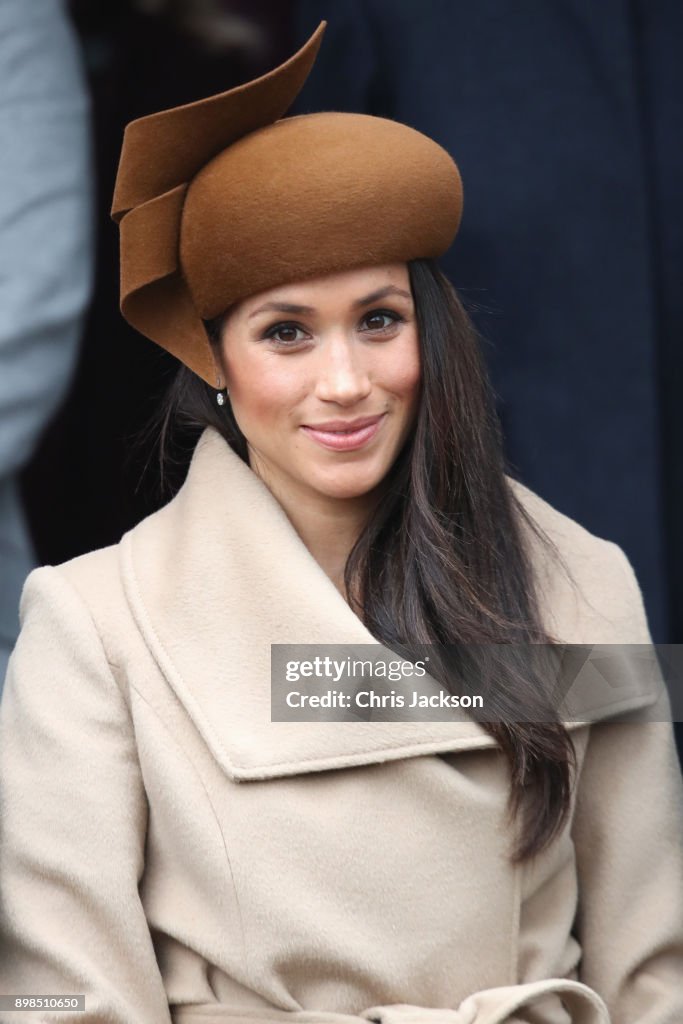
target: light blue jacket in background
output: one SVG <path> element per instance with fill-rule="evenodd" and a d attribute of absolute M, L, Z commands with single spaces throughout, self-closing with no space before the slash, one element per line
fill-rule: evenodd
<path fill-rule="evenodd" d="M 44 428 L 66 392 L 75 363 L 83 314 L 91 292 L 93 255 L 92 199 L 93 187 L 90 141 L 90 106 L 75 34 L 61 0 L 0 0 L 0 691 L 5 677 L 6 664 L 18 632 L 18 602 L 23 582 L 35 559 L 18 491 L 18 473 L 32 455 Z"/>

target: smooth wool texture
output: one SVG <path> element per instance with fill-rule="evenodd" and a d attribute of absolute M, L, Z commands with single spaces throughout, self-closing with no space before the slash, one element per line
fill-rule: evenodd
<path fill-rule="evenodd" d="M 186 481 L 174 499 L 125 535 L 120 543 L 30 574 L 21 599 L 22 631 L 11 659 L 0 711 L 0 992 L 86 993 L 86 1012 L 3 1013 L 2 1020 L 92 1024 L 367 1024 L 637 1024 L 677 1024 L 683 1017 L 683 790 L 670 724 L 642 706 L 615 720 L 571 725 L 580 767 L 569 824 L 544 854 L 523 865 L 511 866 L 507 759 L 477 722 L 270 722 L 270 644 L 275 643 L 376 643 L 309 552 L 270 491 L 215 430 L 207 428 L 199 440 Z M 510 484 L 567 561 L 574 582 L 536 545 L 533 557 L 548 626 L 569 643 L 649 643 L 639 586 L 621 549 L 595 537 L 518 484 Z"/>
<path fill-rule="evenodd" d="M 201 319 L 212 319 L 240 300 L 279 285 L 356 267 L 442 256 L 457 234 L 462 212 L 462 184 L 458 168 L 448 153 L 428 136 L 396 121 L 363 114 L 328 112 L 281 118 L 302 87 L 316 57 L 326 22 L 322 22 L 304 46 L 290 59 L 267 74 L 227 92 L 130 122 L 125 131 L 111 214 L 120 225 L 121 312 L 132 325 L 180 359 L 206 381 L 215 385 L 216 367 Z"/>

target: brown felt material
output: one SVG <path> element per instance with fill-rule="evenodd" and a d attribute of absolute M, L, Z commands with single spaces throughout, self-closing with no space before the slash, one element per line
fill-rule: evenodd
<path fill-rule="evenodd" d="M 111 213 L 119 224 L 121 248 L 121 308 L 124 316 L 139 331 L 168 350 L 209 383 L 216 385 L 215 365 L 201 319 L 214 318 L 234 302 L 278 285 L 355 267 L 443 255 L 457 233 L 462 211 L 462 185 L 457 167 L 448 153 L 429 137 L 397 121 L 361 114 L 327 112 L 282 118 L 301 89 L 318 52 L 326 22 L 322 22 L 304 46 L 286 62 L 264 76 L 222 94 L 136 120 L 126 127 Z"/>

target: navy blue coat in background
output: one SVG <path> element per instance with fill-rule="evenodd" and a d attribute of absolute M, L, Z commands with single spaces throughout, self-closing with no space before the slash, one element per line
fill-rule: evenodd
<path fill-rule="evenodd" d="M 666 577 L 665 486 L 662 457 L 658 332 L 661 327 L 655 250 L 651 143 L 643 99 L 648 39 L 637 28 L 637 6 L 620 0 L 506 3 L 501 0 L 333 0 L 299 0 L 295 43 L 300 44 L 324 17 L 329 23 L 316 67 L 291 113 L 335 109 L 374 113 L 408 123 L 439 141 L 458 162 L 464 182 L 464 216 L 460 233 L 442 264 L 491 345 L 486 348 L 512 467 L 526 484 L 595 533 L 624 547 L 641 581 L 654 640 L 672 642 Z M 660 112 L 660 143 L 667 145 L 666 118 L 675 105 Z M 670 4 L 672 21 L 683 22 L 681 14 Z M 660 154 L 666 178 L 666 152 Z"/>

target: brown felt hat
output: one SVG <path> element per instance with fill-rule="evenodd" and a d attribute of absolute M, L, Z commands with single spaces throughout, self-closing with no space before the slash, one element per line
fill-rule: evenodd
<path fill-rule="evenodd" d="M 210 384 L 216 384 L 215 365 L 202 319 L 214 318 L 236 301 L 278 285 L 360 266 L 442 256 L 456 236 L 462 209 L 462 187 L 458 169 L 449 154 L 431 138 L 397 121 L 361 114 L 327 112 L 282 118 L 299 93 L 315 61 L 326 23 L 322 23 L 297 54 L 266 75 L 224 93 L 132 121 L 125 130 L 111 213 L 120 226 L 122 314 L 136 329 L 168 350 Z"/>

